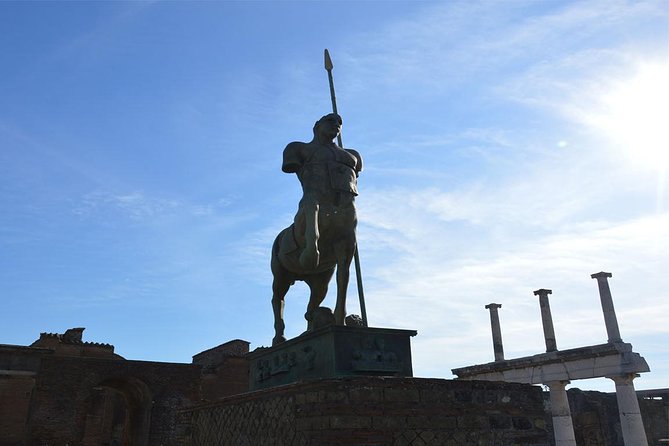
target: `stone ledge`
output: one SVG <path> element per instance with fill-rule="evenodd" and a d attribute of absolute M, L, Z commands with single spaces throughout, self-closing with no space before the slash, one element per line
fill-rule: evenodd
<path fill-rule="evenodd" d="M 545 383 L 551 381 L 566 381 L 580 379 L 646 372 L 650 370 L 644 358 L 632 351 L 632 345 L 628 343 L 609 343 L 598 345 L 544 353 L 531 356 L 453 369 L 452 373 L 463 379 L 476 379 L 534 384 Z"/>

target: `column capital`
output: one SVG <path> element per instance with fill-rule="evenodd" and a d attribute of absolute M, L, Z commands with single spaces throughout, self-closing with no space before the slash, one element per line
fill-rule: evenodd
<path fill-rule="evenodd" d="M 541 297 L 546 296 L 550 294 L 552 294 L 552 290 L 548 289 L 539 289 L 533 292 L 535 296 L 539 296 Z"/>
<path fill-rule="evenodd" d="M 612 379 L 616 385 L 628 385 L 632 383 L 634 379 L 640 376 L 639 374 L 634 373 L 630 373 L 628 374 L 623 374 L 617 375 L 607 376 L 607 378 Z"/>
<path fill-rule="evenodd" d="M 493 303 L 489 303 L 491 304 L 485 305 L 485 309 L 489 309 L 495 310 L 502 307 L 502 304 Z"/>
<path fill-rule="evenodd" d="M 550 381 L 542 383 L 547 386 L 552 390 L 558 390 L 565 389 L 566 385 L 570 384 L 570 380 L 561 381 L 563 380 L 557 380 L 553 381 Z"/>
<path fill-rule="evenodd" d="M 595 279 L 606 278 L 610 278 L 612 277 L 612 273 L 608 272 L 603 272 L 602 270 L 602 272 L 591 274 L 591 278 Z"/>

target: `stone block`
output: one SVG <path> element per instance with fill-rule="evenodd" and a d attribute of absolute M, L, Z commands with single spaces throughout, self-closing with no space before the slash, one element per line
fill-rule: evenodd
<path fill-rule="evenodd" d="M 354 388 L 349 391 L 349 399 L 351 403 L 366 402 L 379 402 L 383 400 L 383 389 L 365 386 L 360 388 Z"/>
<path fill-rule="evenodd" d="M 490 428 L 494 430 L 504 430 L 512 428 L 512 423 L 510 417 L 505 415 L 490 415 L 489 420 Z"/>
<path fill-rule="evenodd" d="M 344 415 L 329 416 L 329 424 L 332 429 L 351 429 L 372 428 L 372 419 L 371 417 Z"/>
<path fill-rule="evenodd" d="M 521 430 L 528 430 L 533 428 L 534 424 L 532 420 L 526 417 L 513 417 L 512 420 L 513 425 L 514 429 Z"/>
<path fill-rule="evenodd" d="M 434 428 L 442 429 L 447 430 L 455 429 L 457 426 L 457 417 L 453 416 L 446 416 L 430 415 L 430 426 Z"/>
<path fill-rule="evenodd" d="M 323 391 L 319 392 L 319 402 L 348 402 L 348 396 L 346 392 L 339 390 L 335 391 Z"/>
<path fill-rule="evenodd" d="M 467 415 L 463 416 L 457 417 L 457 426 L 459 429 L 472 430 L 476 430 L 489 429 L 488 418 L 484 416 L 480 415 Z"/>
<path fill-rule="evenodd" d="M 384 400 L 388 402 L 420 402 L 420 394 L 417 389 L 409 388 L 386 388 L 384 391 Z"/>
<path fill-rule="evenodd" d="M 414 429 L 421 428 L 425 429 L 431 426 L 430 422 L 431 422 L 429 415 L 425 414 L 426 415 L 414 416 L 410 416 L 406 418 L 406 427 Z"/>
<path fill-rule="evenodd" d="M 392 430 L 397 429 L 401 429 L 405 427 L 406 423 L 406 417 L 399 417 L 383 415 L 372 416 L 372 424 L 374 429 Z"/>

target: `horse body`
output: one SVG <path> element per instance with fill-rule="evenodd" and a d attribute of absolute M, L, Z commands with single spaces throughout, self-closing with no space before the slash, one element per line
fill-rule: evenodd
<path fill-rule="evenodd" d="M 273 275 L 273 292 L 272 303 L 274 315 L 275 336 L 273 340 L 273 346 L 285 341 L 284 333 L 285 327 L 283 316 L 285 297 L 291 285 L 298 281 L 303 281 L 310 287 L 310 296 L 305 317 L 308 323 L 307 332 L 314 329 L 312 317 L 314 312 L 322 303 L 327 293 L 329 283 L 336 270 L 337 295 L 334 316 L 336 324 L 343 325 L 346 314 L 346 296 L 349 279 L 349 271 L 356 247 L 355 229 L 357 222 L 353 196 L 342 198 L 340 194 L 333 193 L 321 198 L 320 203 L 317 207 L 318 263 L 312 267 L 305 267 L 299 258 L 306 248 L 306 239 L 304 233 L 296 229 L 295 223 L 281 231 L 276 238 L 272 247 L 271 268 Z"/>

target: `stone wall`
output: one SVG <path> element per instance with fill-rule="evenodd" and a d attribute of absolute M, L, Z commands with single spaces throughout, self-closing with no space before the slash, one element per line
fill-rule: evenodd
<path fill-rule="evenodd" d="M 180 418 L 182 437 L 179 444 L 194 446 L 223 445 L 311 445 L 315 446 L 342 445 L 372 446 L 465 445 L 549 445 L 551 441 L 540 388 L 522 384 L 411 378 L 354 377 L 298 383 L 227 398 L 220 401 L 183 410 Z"/>
<path fill-rule="evenodd" d="M 99 444 L 100 434 L 113 427 L 105 424 L 104 408 L 115 395 L 123 397 L 132 427 L 126 435 L 133 444 L 147 444 L 156 445 L 173 443 L 173 429 L 177 409 L 200 400 L 199 384 L 200 367 L 188 364 L 176 364 L 135 361 L 114 361 L 99 359 L 60 357 L 43 357 L 33 396 L 34 408 L 27 423 L 28 444 L 76 445 Z M 138 443 L 140 438 L 149 443 Z"/>
<path fill-rule="evenodd" d="M 247 392 L 249 388 L 249 364 L 246 356 L 249 351 L 249 342 L 241 340 L 233 340 L 193 356 L 193 363 L 202 366 L 201 390 L 202 399 L 212 401 L 224 397 Z"/>
<path fill-rule="evenodd" d="M 591 391 L 584 391 L 576 388 L 567 390 L 577 444 L 581 446 L 609 446 L 624 445 L 623 441 L 618 410 L 617 399 L 615 393 L 606 393 Z M 660 440 L 669 440 L 669 422 L 664 401 L 639 398 L 639 403 L 646 433 L 650 445 L 660 444 Z"/>
<path fill-rule="evenodd" d="M 21 445 L 25 432 L 25 421 L 28 417 L 31 397 L 35 382 L 34 376 L 28 376 L 0 374 L 0 445 Z"/>
<path fill-rule="evenodd" d="M 182 364 L 126 360 L 114 353 L 113 345 L 82 341 L 83 328 L 73 328 L 62 334 L 42 333 L 39 339 L 30 346 L 0 345 L 0 446 L 48 445 L 97 446 L 104 444 L 175 445 L 175 430 L 177 411 L 183 407 L 245 392 L 248 388 L 248 362 L 244 356 L 248 351 L 248 342 L 237 339 L 195 355 L 193 364 Z"/>

